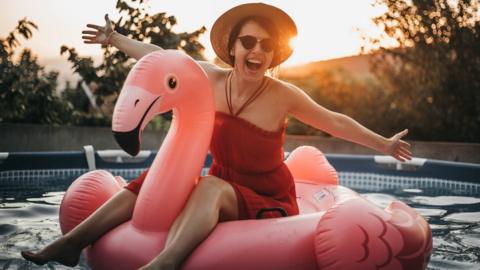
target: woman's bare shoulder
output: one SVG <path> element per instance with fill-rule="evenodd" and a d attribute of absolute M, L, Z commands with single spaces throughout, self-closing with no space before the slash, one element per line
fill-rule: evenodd
<path fill-rule="evenodd" d="M 216 80 L 221 77 L 228 73 L 229 69 L 226 69 L 219 66 L 210 62 L 206 61 L 197 61 L 197 62 L 203 69 L 207 74 L 208 77 L 212 80 Z"/>
<path fill-rule="evenodd" d="M 299 106 L 304 98 L 306 94 L 302 89 L 293 84 L 276 78 L 272 78 L 273 85 L 275 98 L 278 104 L 282 106 L 286 111 L 291 112 L 294 108 Z"/>
<path fill-rule="evenodd" d="M 272 85 L 275 90 L 276 94 L 281 96 L 287 99 L 291 98 L 293 94 L 294 95 L 297 94 L 300 89 L 294 85 L 290 83 L 277 78 L 270 77 Z"/>

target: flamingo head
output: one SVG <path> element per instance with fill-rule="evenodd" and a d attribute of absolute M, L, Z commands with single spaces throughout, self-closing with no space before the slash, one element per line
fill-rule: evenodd
<path fill-rule="evenodd" d="M 117 143 L 128 153 L 133 156 L 140 152 L 141 133 L 150 120 L 155 116 L 174 109 L 191 110 L 198 106 L 198 100 L 208 94 L 201 90 L 209 89 L 210 84 L 203 70 L 194 60 L 185 54 L 174 50 L 159 50 L 146 55 L 137 62 L 129 73 L 121 91 L 114 110 L 112 122 L 112 130 Z"/>

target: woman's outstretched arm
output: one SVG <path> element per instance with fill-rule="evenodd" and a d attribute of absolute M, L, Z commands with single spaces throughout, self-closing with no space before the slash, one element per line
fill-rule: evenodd
<path fill-rule="evenodd" d="M 321 106 L 311 99 L 304 91 L 293 85 L 289 84 L 285 84 L 288 91 L 288 101 L 289 113 L 299 120 L 311 126 L 326 132 L 333 136 L 337 137 L 366 146 L 387 155 L 391 155 L 398 160 L 402 161 L 411 160 L 410 144 L 400 139 L 408 133 L 407 129 L 400 132 L 389 138 L 386 138 L 368 129 L 347 115 L 342 114 L 331 111 Z"/>
<path fill-rule="evenodd" d="M 105 26 L 101 26 L 93 24 L 87 24 L 88 30 L 82 31 L 84 43 L 89 44 L 95 44 L 110 45 L 115 47 L 129 56 L 137 60 L 154 51 L 160 50 L 164 49 L 159 46 L 131 39 L 115 31 L 114 30 L 107 13 L 105 16 Z M 219 68 L 214 64 L 204 61 L 198 61 L 198 62 L 209 76 L 218 72 Z"/>
<path fill-rule="evenodd" d="M 101 26 L 93 24 L 87 24 L 88 30 L 82 31 L 84 43 L 89 44 L 95 44 L 110 45 L 115 47 L 126 54 L 138 60 L 145 55 L 151 52 L 163 49 L 159 46 L 131 39 L 125 36 L 114 31 L 112 24 L 107 13 L 105 16 L 105 26 Z"/>

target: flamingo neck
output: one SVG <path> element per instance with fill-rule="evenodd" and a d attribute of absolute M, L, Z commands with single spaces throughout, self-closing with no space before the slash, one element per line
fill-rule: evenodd
<path fill-rule="evenodd" d="M 208 151 L 213 130 L 213 124 L 215 113 L 212 95 L 211 99 L 203 97 L 199 100 L 212 100 L 211 104 L 190 104 L 174 109 L 172 122 L 169 130 L 151 166 L 137 199 L 132 219 L 132 224 L 139 229 L 150 231 L 168 231 L 172 223 L 184 206 L 201 172 Z"/>

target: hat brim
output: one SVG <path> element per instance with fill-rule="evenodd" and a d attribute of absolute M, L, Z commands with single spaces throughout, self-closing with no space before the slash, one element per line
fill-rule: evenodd
<path fill-rule="evenodd" d="M 255 16 L 264 17 L 272 21 L 277 28 L 280 36 L 278 37 L 279 45 L 275 52 L 275 56 L 271 63 L 270 67 L 275 67 L 283 62 L 292 54 L 293 50 L 290 46 L 289 41 L 291 38 L 297 35 L 297 28 L 290 16 L 280 9 L 273 6 L 261 3 L 250 3 L 237 6 L 227 11 L 218 18 L 213 25 L 211 31 L 210 38 L 213 49 L 219 58 L 226 63 L 232 66 L 234 66 L 229 56 L 228 45 L 230 34 L 234 26 L 246 17 Z"/>

